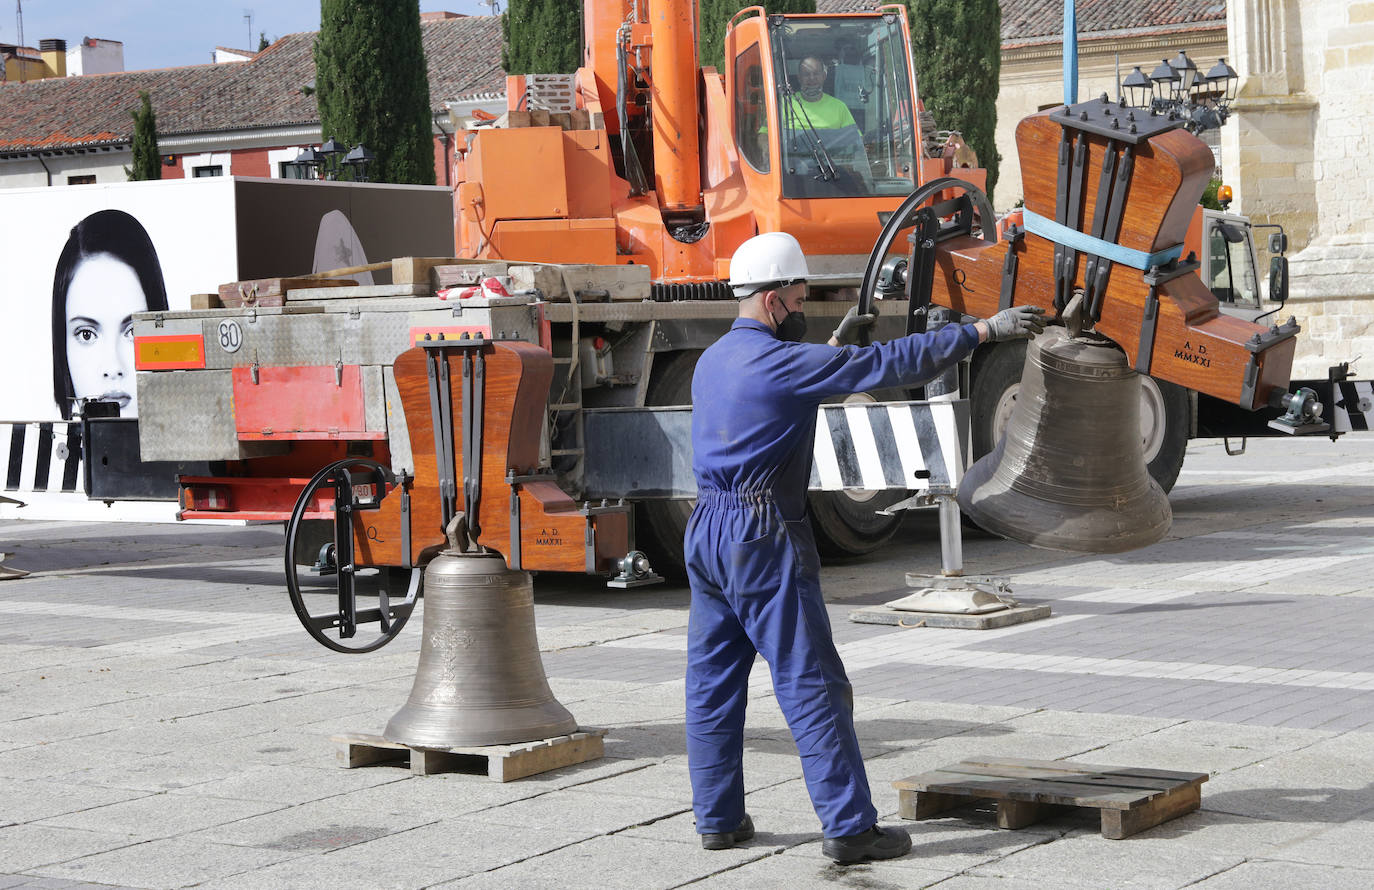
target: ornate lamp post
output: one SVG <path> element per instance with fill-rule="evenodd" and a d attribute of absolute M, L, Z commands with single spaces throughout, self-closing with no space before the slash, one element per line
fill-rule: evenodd
<path fill-rule="evenodd" d="M 1197 67 L 1184 51 L 1180 51 L 1174 59 L 1163 61 L 1147 76 L 1138 65 L 1121 81 L 1122 93 L 1131 106 L 1150 110 L 1154 114 L 1170 114 L 1182 119 L 1190 132 L 1197 133 L 1222 126 L 1228 118 L 1239 79 L 1237 74 L 1222 58 L 1204 75 L 1200 75 Z"/>

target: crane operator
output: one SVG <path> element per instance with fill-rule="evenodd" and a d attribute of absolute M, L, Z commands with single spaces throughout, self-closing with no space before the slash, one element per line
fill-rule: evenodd
<path fill-rule="evenodd" d="M 823 854 L 839 863 L 898 857 L 910 850 L 910 835 L 903 827 L 879 827 L 852 718 L 852 689 L 834 644 L 819 582 L 819 558 L 805 509 L 818 406 L 830 396 L 911 384 L 930 379 L 971 352 L 979 342 L 1026 338 L 1045 329 L 1043 309 L 1016 306 L 973 324 L 957 324 L 866 347 L 848 346 L 875 318 L 851 308 L 827 344 L 804 343 L 808 265 L 794 236 L 774 232 L 753 237 L 741 245 L 730 262 L 730 283 L 741 305 L 732 329 L 702 354 L 692 383 L 692 437 L 698 500 L 686 530 L 685 549 L 691 592 L 686 683 L 686 734 L 696 827 L 705 849 L 727 849 L 754 836 L 753 822 L 745 810 L 742 756 L 748 678 L 757 652 L 770 667 L 775 695 L 797 745 L 808 790 L 823 827 Z"/>
<path fill-rule="evenodd" d="M 822 157 L 859 180 L 846 187 L 864 195 L 873 192 L 872 177 L 862 136 L 853 113 L 844 101 L 823 91 L 829 69 L 822 59 L 811 55 L 803 59 L 797 68 L 797 79 L 800 89 L 790 94 L 781 113 L 785 131 L 789 135 L 783 150 L 789 155 L 787 165 L 814 175 L 824 167 L 822 160 L 807 160 L 812 139 L 819 143 Z"/>

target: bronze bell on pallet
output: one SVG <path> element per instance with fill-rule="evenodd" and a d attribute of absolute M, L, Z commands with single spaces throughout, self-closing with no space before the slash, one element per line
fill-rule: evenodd
<path fill-rule="evenodd" d="M 577 720 L 552 694 L 543 668 L 535 632 L 532 583 L 529 573 L 509 570 L 503 557 L 491 552 L 466 553 L 451 547 L 432 560 L 425 571 L 422 646 L 417 671 L 408 701 L 390 720 L 384 732 L 385 739 L 415 748 L 451 748 L 510 744 L 567 735 L 577 729 Z"/>
<path fill-rule="evenodd" d="M 1149 474 L 1144 456 L 1140 426 L 1140 381 L 1121 350 L 1108 339 L 1089 333 L 1072 337 L 1063 327 L 1053 326 L 1028 345 L 1019 394 L 1004 435 L 992 452 L 975 462 L 958 486 L 958 504 L 984 530 L 1037 547 L 1077 552 L 1116 553 L 1155 544 L 1167 534 L 1173 516 L 1165 493 Z"/>

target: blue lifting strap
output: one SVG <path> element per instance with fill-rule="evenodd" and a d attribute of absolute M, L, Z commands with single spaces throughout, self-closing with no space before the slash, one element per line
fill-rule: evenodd
<path fill-rule="evenodd" d="M 1182 253 L 1182 244 L 1151 254 L 1104 240 L 1071 228 L 1023 208 L 1023 221 L 1025 230 L 1051 241 L 1085 253 L 1091 254 L 1142 270 L 1165 265 L 1179 258 Z"/>

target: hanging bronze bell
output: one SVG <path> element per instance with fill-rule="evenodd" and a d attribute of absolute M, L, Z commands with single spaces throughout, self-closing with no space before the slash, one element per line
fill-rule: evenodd
<path fill-rule="evenodd" d="M 467 554 L 449 548 L 431 561 L 425 572 L 423 633 L 419 664 L 408 701 L 390 720 L 383 734 L 387 740 L 418 748 L 443 748 L 499 745 L 550 738 L 575 732 L 578 722 L 552 694 L 543 668 L 536 636 L 531 578 L 527 572 L 508 570 L 504 558 L 495 553 Z"/>
<path fill-rule="evenodd" d="M 958 506 L 984 530 L 1037 547 L 1075 552 L 1108 553 L 1122 552 L 1154 544 L 1166 536 L 1173 518 L 1166 494 L 1149 474 L 1144 456 L 1140 425 L 1140 381 L 1121 350 L 1109 340 L 1094 334 L 1071 337 L 1063 327 L 1053 326 L 1028 345 L 1019 394 L 1001 441 L 971 467 L 958 486 Z"/>

